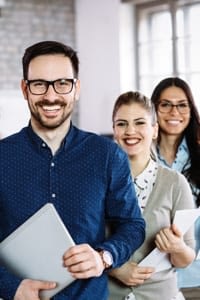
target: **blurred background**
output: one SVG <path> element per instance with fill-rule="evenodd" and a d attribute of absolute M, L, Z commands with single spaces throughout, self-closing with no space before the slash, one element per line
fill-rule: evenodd
<path fill-rule="evenodd" d="M 26 101 L 24 101 L 20 90 L 20 83 L 22 76 L 22 70 L 21 61 L 25 48 L 36 42 L 43 40 L 56 40 L 68 44 L 77 50 L 80 61 L 81 96 L 73 115 L 73 123 L 83 129 L 102 134 L 109 135 L 112 131 L 111 117 L 113 104 L 120 93 L 130 90 L 139 90 L 150 97 L 152 90 L 159 81 L 168 76 L 179 76 L 190 84 L 198 107 L 200 110 L 200 36 L 199 32 L 200 24 L 200 1 L 190 0 L 157 0 L 153 1 L 143 0 L 55 0 L 0 0 L 0 138 L 4 137 L 19 130 L 28 123 L 29 117 Z"/>

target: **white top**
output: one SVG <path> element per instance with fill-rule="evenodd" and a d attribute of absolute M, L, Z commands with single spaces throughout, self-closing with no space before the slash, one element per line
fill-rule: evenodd
<path fill-rule="evenodd" d="M 158 163 L 151 159 L 150 159 L 148 164 L 144 171 L 136 177 L 135 177 L 133 182 L 135 187 L 136 193 L 138 199 L 139 205 L 142 211 L 143 211 L 146 206 L 150 193 L 151 193 L 156 180 L 158 168 Z"/>

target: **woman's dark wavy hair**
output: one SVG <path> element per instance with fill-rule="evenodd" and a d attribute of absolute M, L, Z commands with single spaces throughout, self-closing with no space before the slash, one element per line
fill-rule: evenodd
<path fill-rule="evenodd" d="M 154 89 L 151 97 L 151 101 L 155 104 L 156 111 L 157 111 L 158 105 L 160 98 L 161 93 L 168 87 L 175 86 L 183 90 L 188 100 L 190 106 L 191 112 L 190 122 L 185 130 L 184 129 L 183 135 L 186 139 L 190 157 L 190 161 L 191 165 L 188 169 L 183 169 L 183 173 L 189 181 L 199 189 L 200 189 L 200 116 L 194 100 L 192 92 L 189 86 L 185 81 L 180 78 L 176 77 L 171 77 L 164 79 L 158 83 L 158 84 Z M 200 192 L 197 196 L 197 206 L 200 206 Z M 158 141 L 159 143 L 159 138 Z M 182 138 L 180 141 L 181 142 Z"/>

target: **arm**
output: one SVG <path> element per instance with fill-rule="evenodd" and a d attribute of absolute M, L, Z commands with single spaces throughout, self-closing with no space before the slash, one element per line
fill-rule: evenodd
<path fill-rule="evenodd" d="M 104 270 L 104 266 L 100 257 L 99 253 L 93 249 L 87 244 L 83 244 L 81 245 L 77 245 L 72 247 L 67 251 L 65 253 L 63 258 L 65 267 L 69 269 L 67 270 L 72 273 L 70 274 L 77 279 L 84 279 L 96 276 L 100 276 Z M 126 285 L 134 286 L 142 283 L 151 276 L 155 268 L 147 267 L 139 267 L 136 263 L 132 262 L 128 262 L 119 268 L 113 269 L 109 272 L 109 275 L 116 278 Z"/>
<path fill-rule="evenodd" d="M 193 261 L 195 257 L 195 253 L 193 249 L 194 247 L 194 235 L 193 228 L 190 228 L 187 233 L 183 236 L 179 229 L 174 224 L 169 227 L 164 228 L 160 230 L 156 236 L 156 240 L 155 241 L 156 245 L 160 251 L 170 254 L 170 260 L 172 264 L 176 267 L 185 267 Z M 171 189 L 171 193 L 169 190 L 169 195 L 171 195 L 171 201 L 173 205 L 171 215 L 171 219 L 173 220 L 176 210 L 190 209 L 194 208 L 194 203 L 192 193 L 189 185 L 185 177 L 181 174 L 176 172 L 171 174 Z"/>
<path fill-rule="evenodd" d="M 110 169 L 109 182 L 105 211 L 108 224 L 112 229 L 107 239 L 101 244 L 96 246 L 96 248 L 105 249 L 112 253 L 113 257 L 113 268 L 118 267 L 127 261 L 130 257 L 140 246 L 143 242 L 145 237 L 145 222 L 142 216 L 137 200 L 130 172 L 129 163 L 127 155 L 117 146 L 116 152 L 112 157 L 109 168 Z"/>
<path fill-rule="evenodd" d="M 114 226 L 114 233 L 106 240 L 102 240 L 102 242 L 94 245 L 91 247 L 87 244 L 76 245 L 64 253 L 64 264 L 75 278 L 87 278 L 95 276 L 100 276 L 104 270 L 101 257 L 96 249 L 108 250 L 113 255 L 113 261 L 112 268 L 122 264 L 123 262 L 127 261 L 131 254 L 137 249 L 144 239 L 144 221 L 142 217 L 136 200 L 132 182 L 130 175 L 130 171 L 126 154 L 117 148 L 115 146 L 116 151 L 115 155 L 109 156 L 110 160 L 109 161 L 110 165 L 106 170 L 106 175 L 105 179 L 107 183 L 108 189 L 107 193 L 105 195 L 105 200 L 102 204 L 106 217 Z M 101 230 L 104 232 L 105 220 L 101 221 Z"/>

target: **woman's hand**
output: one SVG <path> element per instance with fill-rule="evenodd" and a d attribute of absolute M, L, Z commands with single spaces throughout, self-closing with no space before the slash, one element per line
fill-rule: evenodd
<path fill-rule="evenodd" d="M 131 262 L 130 261 L 126 263 L 119 268 L 114 269 L 109 272 L 109 275 L 117 279 L 123 283 L 128 286 L 135 286 L 143 284 L 146 279 L 150 278 L 153 272 L 154 272 L 154 268 L 150 267 L 141 267 L 136 264 L 137 263 Z"/>
<path fill-rule="evenodd" d="M 155 243 L 158 249 L 162 252 L 164 252 L 170 254 L 170 259 L 172 264 L 176 267 L 185 267 L 193 261 L 195 257 L 195 251 L 184 243 L 183 237 L 180 231 L 176 226 L 174 223 L 170 228 L 165 228 L 161 230 L 160 231 L 156 236 Z"/>
<path fill-rule="evenodd" d="M 185 244 L 181 233 L 175 225 L 174 224 L 169 228 L 165 228 L 159 231 L 159 232 L 156 236 L 156 238 L 155 243 L 158 249 L 162 252 L 169 253 L 169 254 L 174 253 L 179 253 L 185 250 L 186 245 Z"/>

